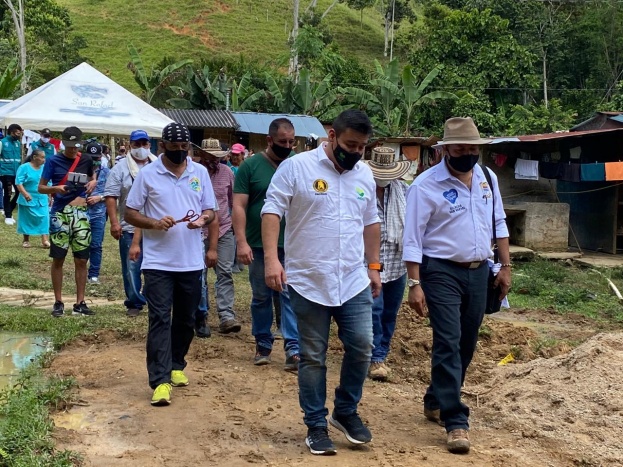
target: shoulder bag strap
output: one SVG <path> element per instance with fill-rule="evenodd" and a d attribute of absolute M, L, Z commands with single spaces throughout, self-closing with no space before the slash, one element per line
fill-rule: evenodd
<path fill-rule="evenodd" d="M 77 166 L 80 160 L 81 156 L 82 155 L 78 155 L 74 160 L 68 171 L 65 175 L 59 182 L 57 186 L 61 186 L 65 184 L 68 178 L 69 173 L 73 172 Z"/>
<path fill-rule="evenodd" d="M 496 228 L 495 205 L 495 199 L 494 188 L 489 170 L 485 165 L 480 165 L 483 171 L 490 188 L 492 197 L 492 233 L 493 245 L 494 259 L 494 263 L 499 263 L 498 252 L 497 239 Z"/>

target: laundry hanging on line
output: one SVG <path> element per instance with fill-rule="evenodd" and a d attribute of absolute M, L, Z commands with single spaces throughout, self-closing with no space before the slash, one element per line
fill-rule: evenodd
<path fill-rule="evenodd" d="M 581 165 L 581 181 L 602 181 L 606 180 L 605 171 L 605 163 L 588 163 Z"/>
<path fill-rule="evenodd" d="M 609 162 L 605 164 L 605 181 L 618 181 L 623 180 L 623 162 Z"/>
<path fill-rule="evenodd" d="M 515 165 L 515 179 L 534 180 L 539 180 L 539 172 L 538 168 L 539 162 L 535 161 L 520 159 L 518 158 Z"/>
<path fill-rule="evenodd" d="M 558 162 L 541 162 L 539 165 L 539 173 L 542 178 L 551 179 L 559 179 L 562 175 L 562 164 Z"/>
<path fill-rule="evenodd" d="M 581 164 L 577 163 L 562 163 L 562 173 L 560 179 L 564 181 L 573 182 L 580 182 L 581 180 L 580 174 L 581 170 Z"/>

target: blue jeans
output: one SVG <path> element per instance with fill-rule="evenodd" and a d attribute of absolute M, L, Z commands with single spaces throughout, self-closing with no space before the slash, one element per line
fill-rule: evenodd
<path fill-rule="evenodd" d="M 469 408 L 461 400 L 461 387 L 477 344 L 479 328 L 483 320 L 486 301 L 489 268 L 486 262 L 476 269 L 467 269 L 444 260 L 424 257 L 420 266 L 420 276 L 429 312 L 430 323 L 433 330 L 433 340 L 431 364 L 431 383 L 424 397 L 424 407 L 431 409 L 440 409 L 440 419 L 445 422 L 445 428 L 449 432 L 455 429 L 468 429 Z"/>
<path fill-rule="evenodd" d="M 102 260 L 102 248 L 104 237 L 107 218 L 105 213 L 102 215 L 89 216 L 89 218 L 91 229 L 91 237 L 88 276 L 90 278 L 99 276 Z"/>
<path fill-rule="evenodd" d="M 127 232 L 123 232 L 119 242 L 119 246 L 123 280 L 126 297 L 124 304 L 128 309 L 134 308 L 141 310 L 146 303 L 146 299 L 141 292 L 142 286 L 141 276 L 142 250 L 137 261 L 131 261 L 128 257 L 129 251 L 134 235 L 133 233 Z"/>
<path fill-rule="evenodd" d="M 337 416 L 345 416 L 355 413 L 361 397 L 371 358 L 373 337 L 372 326 L 372 295 L 369 287 L 340 306 L 332 307 L 324 306 L 306 299 L 290 287 L 290 293 L 293 307 L 297 320 L 299 333 L 300 357 L 298 376 L 300 405 L 304 412 L 304 422 L 309 427 L 326 427 L 328 411 L 325 406 L 326 398 L 326 357 L 332 316 L 338 327 L 338 336 L 344 347 L 344 354 L 341 369 L 339 386 L 335 389 L 334 411 Z"/>
<path fill-rule="evenodd" d="M 392 338 L 395 330 L 397 315 L 403 299 L 407 276 L 406 274 L 397 279 L 383 284 L 380 295 L 374 300 L 372 308 L 373 337 L 373 343 L 374 347 L 371 360 L 373 363 L 384 362 L 389 352 L 390 344 Z"/>
<path fill-rule="evenodd" d="M 265 274 L 264 252 L 262 248 L 252 248 L 254 260 L 249 266 L 249 278 L 252 291 L 251 313 L 252 317 L 252 332 L 258 346 L 271 349 L 274 341 L 274 337 L 271 330 L 273 319 L 273 309 L 272 298 L 273 290 L 266 285 Z M 281 313 L 281 329 L 284 340 L 284 347 L 287 357 L 298 354 L 299 350 L 297 323 L 290 301 L 288 286 L 280 293 Z M 278 254 L 280 262 L 284 264 L 284 248 L 279 248 Z"/>

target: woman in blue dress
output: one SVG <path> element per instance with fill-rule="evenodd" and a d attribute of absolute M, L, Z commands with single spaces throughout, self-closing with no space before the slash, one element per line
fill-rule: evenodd
<path fill-rule="evenodd" d="M 42 150 L 37 150 L 32 152 L 32 159 L 19 167 L 16 176 L 16 187 L 20 194 L 17 201 L 18 207 L 17 233 L 23 234 L 23 248 L 29 248 L 30 244 L 29 240 L 31 235 L 41 235 L 42 246 L 49 249 L 50 245 L 48 238 L 49 230 L 49 204 L 48 195 L 38 193 L 38 185 L 43 171 L 43 167 L 45 160 L 45 154 Z"/>

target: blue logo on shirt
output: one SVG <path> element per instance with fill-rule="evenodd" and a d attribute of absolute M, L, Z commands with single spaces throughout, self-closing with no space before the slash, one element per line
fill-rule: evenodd
<path fill-rule="evenodd" d="M 455 203 L 458 198 L 458 193 L 456 189 L 451 189 L 449 190 L 444 192 L 443 195 L 447 200 L 453 204 Z"/>

